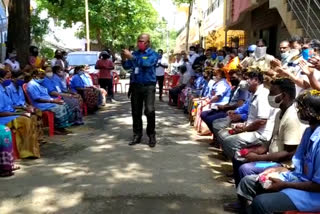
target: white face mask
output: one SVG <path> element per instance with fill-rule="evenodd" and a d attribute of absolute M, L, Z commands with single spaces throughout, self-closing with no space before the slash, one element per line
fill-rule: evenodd
<path fill-rule="evenodd" d="M 213 76 L 212 79 L 215 83 L 217 81 L 217 77 L 215 76 Z"/>
<path fill-rule="evenodd" d="M 279 95 L 271 96 L 269 94 L 268 99 L 269 103 L 271 107 L 276 108 L 280 108 L 281 103 L 282 105 L 283 100 L 282 100 L 278 103 L 276 102 L 276 98 L 281 96 L 281 94 L 277 94 Z"/>
<path fill-rule="evenodd" d="M 249 86 L 248 82 L 245 80 L 241 80 L 239 84 L 240 89 L 244 90 L 248 90 Z"/>
<path fill-rule="evenodd" d="M 282 60 L 286 60 L 290 55 L 290 51 L 285 51 L 287 52 L 281 53 L 281 58 Z"/>
<path fill-rule="evenodd" d="M 254 55 L 254 53 L 249 53 L 249 57 L 253 57 Z"/>
<path fill-rule="evenodd" d="M 50 78 L 53 76 L 53 72 L 50 72 L 46 73 L 46 76 Z"/>
<path fill-rule="evenodd" d="M 257 47 L 255 51 L 255 55 L 256 59 L 259 59 L 265 56 L 266 55 L 267 47 Z"/>

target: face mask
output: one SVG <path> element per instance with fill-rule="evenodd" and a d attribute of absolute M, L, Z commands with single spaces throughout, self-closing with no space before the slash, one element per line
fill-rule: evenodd
<path fill-rule="evenodd" d="M 16 82 L 17 85 L 20 86 L 24 86 L 22 85 L 26 82 L 23 80 L 18 79 Z"/>
<path fill-rule="evenodd" d="M 290 52 L 291 57 L 292 56 L 296 56 L 296 55 L 300 54 L 299 50 L 297 49 L 291 49 Z"/>
<path fill-rule="evenodd" d="M 212 79 L 215 83 L 217 80 L 218 80 L 216 76 L 213 76 Z"/>
<path fill-rule="evenodd" d="M 286 60 L 290 55 L 290 53 L 288 50 L 287 52 L 281 53 L 281 58 L 282 60 Z"/>
<path fill-rule="evenodd" d="M 147 47 L 145 43 L 146 42 L 138 42 L 138 49 L 143 52 L 147 49 Z"/>
<path fill-rule="evenodd" d="M 244 55 L 242 53 L 238 53 L 238 56 L 240 60 L 243 60 L 244 59 Z"/>
<path fill-rule="evenodd" d="M 211 57 L 214 61 L 217 57 L 217 54 L 215 53 L 214 52 L 211 56 Z"/>
<path fill-rule="evenodd" d="M 266 54 L 267 47 L 257 47 L 255 51 L 255 55 L 256 59 L 259 59 L 265 56 Z"/>
<path fill-rule="evenodd" d="M 234 86 L 238 86 L 240 82 L 238 79 L 234 79 L 230 80 L 230 81 L 233 87 Z"/>
<path fill-rule="evenodd" d="M 253 57 L 254 55 L 254 53 L 249 53 L 249 57 Z"/>
<path fill-rule="evenodd" d="M 309 49 L 306 49 L 302 50 L 302 55 L 305 60 L 308 60 L 310 57 L 309 53 Z"/>
<path fill-rule="evenodd" d="M 6 87 L 10 85 L 12 81 L 10 80 L 4 80 L 2 83 L 4 87 Z"/>
<path fill-rule="evenodd" d="M 35 79 L 35 83 L 36 82 L 39 84 L 43 83 L 44 79 Z"/>
<path fill-rule="evenodd" d="M 46 73 L 46 76 L 50 78 L 53 76 L 53 72 L 50 72 Z"/>
<path fill-rule="evenodd" d="M 191 56 L 195 54 L 195 51 L 189 51 L 189 55 Z"/>
<path fill-rule="evenodd" d="M 224 57 L 222 56 L 218 56 L 219 63 L 220 62 L 224 60 Z"/>
<path fill-rule="evenodd" d="M 248 90 L 249 86 L 248 82 L 245 80 L 241 80 L 239 84 L 240 89 L 244 90 Z"/>
<path fill-rule="evenodd" d="M 280 94 L 279 94 L 275 96 L 268 96 L 268 100 L 271 107 L 276 108 L 280 108 L 281 103 L 282 105 L 283 100 L 281 100 L 278 104 L 276 101 L 277 97 L 279 97 L 282 95 Z"/>

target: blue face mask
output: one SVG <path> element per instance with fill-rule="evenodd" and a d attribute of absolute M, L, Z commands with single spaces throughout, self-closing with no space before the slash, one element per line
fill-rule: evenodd
<path fill-rule="evenodd" d="M 305 60 L 308 60 L 310 57 L 309 53 L 309 49 L 306 49 L 302 50 L 302 55 Z"/>
<path fill-rule="evenodd" d="M 84 71 L 79 71 L 78 73 L 79 75 L 83 75 L 84 73 Z"/>
<path fill-rule="evenodd" d="M 6 87 L 10 85 L 12 81 L 10 80 L 4 80 L 3 83 L 2 83 L 4 87 Z"/>
<path fill-rule="evenodd" d="M 17 85 L 20 86 L 24 86 L 22 85 L 26 82 L 23 80 L 18 79 L 16 82 Z"/>
<path fill-rule="evenodd" d="M 224 57 L 222 56 L 218 56 L 219 63 L 220 62 L 224 60 Z"/>
<path fill-rule="evenodd" d="M 215 53 L 214 52 L 211 56 L 211 57 L 214 61 L 217 57 L 217 54 Z"/>
<path fill-rule="evenodd" d="M 35 79 L 36 82 L 40 84 L 45 80 L 43 79 Z"/>

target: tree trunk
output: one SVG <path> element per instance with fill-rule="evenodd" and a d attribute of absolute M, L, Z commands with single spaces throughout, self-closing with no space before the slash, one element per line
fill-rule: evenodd
<path fill-rule="evenodd" d="M 9 16 L 8 31 L 8 35 L 7 52 L 11 52 L 16 49 L 17 55 L 17 59 L 20 63 L 22 67 L 26 65 L 28 61 L 30 42 L 30 15 L 31 17 L 30 10 L 31 10 L 30 5 L 30 0 L 10 0 L 9 5 Z"/>
<path fill-rule="evenodd" d="M 191 1 L 189 5 L 188 16 L 186 32 L 186 51 L 190 50 L 189 49 L 189 39 L 190 23 L 192 13 L 193 1 Z"/>

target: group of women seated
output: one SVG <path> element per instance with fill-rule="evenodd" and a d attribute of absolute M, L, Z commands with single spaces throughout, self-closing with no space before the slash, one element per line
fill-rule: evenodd
<path fill-rule="evenodd" d="M 84 124 L 83 119 L 83 114 L 85 109 L 90 113 L 97 111 L 102 102 L 106 92 L 93 85 L 90 75 L 86 73 L 84 66 L 79 66 L 74 69 L 74 76 L 66 78 L 68 74 L 58 66 L 42 66 L 42 68 L 37 68 L 31 65 L 27 72 L 16 72 L 12 73 L 9 69 L 1 68 L 0 71 L 0 167 L 0 176 L 11 176 L 16 168 L 14 164 L 12 135 L 15 140 L 17 156 L 22 159 L 27 158 L 40 158 L 40 150 L 39 145 L 45 142 L 43 138 L 43 112 L 47 111 L 54 114 L 54 130 L 55 134 L 62 135 L 70 133 L 69 127 Z"/>

